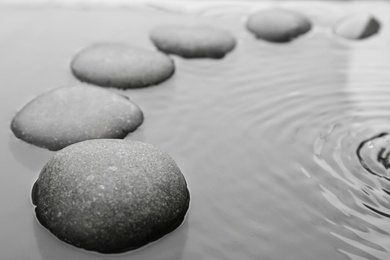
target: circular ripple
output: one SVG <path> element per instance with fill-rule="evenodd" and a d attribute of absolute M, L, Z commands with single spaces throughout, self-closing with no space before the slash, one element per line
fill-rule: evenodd
<path fill-rule="evenodd" d="M 385 179 L 390 181 L 388 170 L 390 169 L 390 153 L 389 148 L 390 142 L 390 138 L 388 133 L 381 133 L 377 135 L 362 142 L 359 146 L 357 150 L 357 155 L 362 166 L 369 172 L 376 176 L 385 178 Z"/>

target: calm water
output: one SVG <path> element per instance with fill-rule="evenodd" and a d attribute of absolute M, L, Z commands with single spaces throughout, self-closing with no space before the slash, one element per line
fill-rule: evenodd
<path fill-rule="evenodd" d="M 1 137 L 0 142 L 2 173 L 0 177 L 1 204 L 0 219 L 0 246 L 2 259 L 31 259 L 35 260 L 70 259 L 198 259 L 358 259 L 390 259 L 390 174 L 389 170 L 390 128 L 390 4 L 368 3 L 353 4 L 289 4 L 310 16 L 317 24 L 309 34 L 290 44 L 272 44 L 255 40 L 243 27 L 245 16 L 252 11 L 269 4 L 230 4 L 190 9 L 171 5 L 161 5 L 103 9 L 77 8 L 0 8 L 0 31 Z M 142 107 L 145 114 L 144 125 L 126 138 L 154 144 L 170 154 L 175 159 L 187 179 L 192 198 L 190 210 L 186 220 L 180 228 L 157 242 L 136 251 L 118 255 L 103 255 L 74 248 L 59 241 L 37 223 L 30 198 L 31 188 L 41 169 L 53 153 L 24 143 L 15 138 L 8 127 L 15 112 L 31 99 L 46 90 L 78 82 L 70 73 L 69 63 L 75 53 L 86 46 L 99 41 L 122 41 L 153 50 L 147 34 L 152 27 L 165 23 L 210 23 L 230 31 L 239 40 L 236 49 L 221 60 L 196 59 L 190 60 L 174 57 L 176 72 L 172 78 L 159 86 L 136 90 L 116 91 L 127 95 Z M 368 10 L 377 15 L 384 27 L 378 36 L 365 41 L 351 42 L 333 37 L 327 26 L 342 15 L 357 10 Z"/>

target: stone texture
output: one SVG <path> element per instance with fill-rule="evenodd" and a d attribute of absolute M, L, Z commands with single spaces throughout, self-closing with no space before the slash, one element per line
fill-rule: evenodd
<path fill-rule="evenodd" d="M 293 11 L 285 9 L 274 8 L 272 9 L 268 9 L 257 12 L 250 15 L 246 25 L 248 30 L 254 34 L 257 38 L 272 42 L 288 42 L 299 36 L 304 34 L 308 32 L 311 28 L 311 22 L 303 15 Z"/>
<path fill-rule="evenodd" d="M 174 71 L 174 63 L 168 56 L 162 53 L 143 49 L 130 46 L 123 43 L 98 43 L 86 48 L 77 54 L 71 63 L 71 68 L 73 73 L 79 80 L 101 86 L 125 89 L 130 88 L 139 88 L 157 84 L 167 79 L 173 75 Z"/>
<path fill-rule="evenodd" d="M 126 140 L 103 139 L 80 142 L 70 146 L 57 153 L 43 168 L 32 190 L 32 198 L 37 218 L 41 224 L 61 240 L 78 247 L 104 253 L 118 253 L 137 248 L 161 237 L 177 228 L 182 222 L 188 209 L 190 199 L 185 178 L 176 164 L 167 154 L 148 144 Z"/>
<path fill-rule="evenodd" d="M 372 36 L 378 33 L 380 29 L 380 23 L 373 17 L 370 14 L 360 13 L 358 14 L 353 14 L 348 16 L 341 19 L 334 25 L 333 30 L 335 34 L 341 37 L 349 39 L 354 40 L 364 39 Z"/>
<path fill-rule="evenodd" d="M 159 50 L 166 53 L 178 55 L 187 58 L 221 58 L 234 49 L 236 42 L 235 38 L 227 31 L 209 26 L 195 26 L 173 25 L 167 25 L 158 27 L 152 30 L 150 34 L 150 37 L 152 41 Z"/>
<path fill-rule="evenodd" d="M 73 86 L 63 87 L 44 93 L 31 101 L 20 110 L 14 117 L 11 124 L 11 129 L 16 137 L 34 145 L 52 150 L 59 150 L 71 144 L 89 139 L 106 138 L 124 138 L 128 133 L 133 131 L 143 123 L 143 114 L 139 107 L 126 97 L 98 87 L 83 85 Z"/>

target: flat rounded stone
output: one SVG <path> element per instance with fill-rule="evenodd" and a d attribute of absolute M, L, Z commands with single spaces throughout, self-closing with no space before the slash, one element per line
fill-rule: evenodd
<path fill-rule="evenodd" d="M 156 47 L 161 51 L 169 54 L 173 54 L 181 56 L 185 58 L 221 58 L 234 49 L 236 42 L 235 38 L 227 31 L 209 26 L 194 26 L 172 25 L 167 25 L 158 27 L 152 30 L 150 34 L 150 38 Z"/>
<path fill-rule="evenodd" d="M 372 36 L 373 35 L 378 33 L 380 29 L 380 24 L 374 17 L 369 14 L 360 13 L 358 14 L 353 14 L 345 17 L 341 19 L 334 25 L 333 30 L 335 34 L 344 38 L 354 40 L 364 39 Z"/>
<path fill-rule="evenodd" d="M 133 131 L 143 123 L 143 114 L 139 107 L 125 96 L 120 95 L 105 89 L 98 87 L 83 85 L 73 86 L 63 87 L 46 92 L 37 97 L 24 106 L 14 117 L 11 123 L 11 129 L 16 137 L 34 145 L 52 150 L 58 150 L 74 143 L 90 139 L 107 138 L 124 138 L 128 133 Z"/>
<path fill-rule="evenodd" d="M 189 206 L 190 197 L 185 178 L 175 162 L 167 154 L 148 144 L 128 140 L 100 139 L 81 142 L 67 147 L 60 151 L 45 165 L 32 189 L 32 199 L 38 221 L 53 234 L 61 240 L 78 247 L 103 253 L 118 253 L 138 248 L 161 237 L 177 228 L 183 221 Z"/>
<path fill-rule="evenodd" d="M 297 37 L 306 33 L 310 30 L 312 26 L 310 21 L 303 15 L 293 11 L 284 9 L 275 8 L 260 11 L 250 15 L 246 24 L 248 30 L 254 34 L 257 38 L 272 42 L 288 42 L 292 40 Z"/>
<path fill-rule="evenodd" d="M 82 81 L 101 86 L 125 89 L 130 88 L 139 88 L 157 84 L 167 79 L 173 75 L 174 71 L 174 63 L 168 56 L 162 53 L 134 47 L 121 43 L 98 43 L 84 49 L 75 56 L 71 63 L 71 69 L 75 77 Z"/>

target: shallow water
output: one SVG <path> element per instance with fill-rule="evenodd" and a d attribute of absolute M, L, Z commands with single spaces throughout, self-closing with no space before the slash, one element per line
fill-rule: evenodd
<path fill-rule="evenodd" d="M 0 112 L 2 125 L 0 144 L 3 169 L 0 179 L 1 200 L 0 247 L 3 259 L 251 259 L 387 259 L 390 255 L 390 172 L 386 167 L 390 128 L 390 32 L 389 3 L 361 3 L 283 4 L 293 8 L 297 8 L 311 17 L 317 24 L 309 34 L 289 44 L 272 44 L 255 40 L 243 25 L 246 14 L 270 4 L 218 4 L 190 9 L 177 5 L 136 6 L 110 9 L 5 7 L 0 8 L 0 82 L 3 92 Z M 99 41 L 124 41 L 149 49 L 154 49 L 147 36 L 150 29 L 163 23 L 190 23 L 194 22 L 210 23 L 230 31 L 239 40 L 236 49 L 221 60 L 197 59 L 190 60 L 174 57 L 176 72 L 172 78 L 160 85 L 138 90 L 116 91 L 127 95 L 144 109 L 145 123 L 127 138 L 153 144 L 167 152 L 176 160 L 187 180 L 191 194 L 191 207 L 186 220 L 179 229 L 160 240 L 136 251 L 117 255 L 102 255 L 68 246 L 49 234 L 35 219 L 30 197 L 31 188 L 40 170 L 53 153 L 24 143 L 14 137 L 8 126 L 15 112 L 31 99 L 46 90 L 78 82 L 70 73 L 69 63 L 75 53 L 89 44 Z M 327 26 L 340 16 L 357 10 L 369 10 L 378 16 L 384 27 L 379 35 L 364 41 L 352 42 L 334 37 Z"/>

